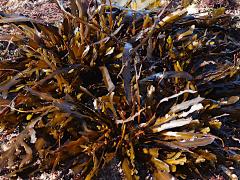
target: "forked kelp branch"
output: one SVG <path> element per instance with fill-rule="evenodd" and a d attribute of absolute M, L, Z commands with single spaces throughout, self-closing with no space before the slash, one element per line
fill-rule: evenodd
<path fill-rule="evenodd" d="M 225 118 L 232 117 L 231 123 L 238 116 L 240 87 L 239 74 L 239 38 L 235 34 L 240 32 L 234 25 L 232 17 L 224 13 L 223 9 L 217 9 L 203 16 L 199 14 L 189 15 L 185 8 L 173 9 L 170 4 L 160 4 L 155 1 L 144 1 L 139 4 L 130 3 L 124 7 L 114 3 L 98 3 L 94 1 L 71 1 L 71 12 L 67 11 L 60 1 L 56 0 L 64 15 L 63 22 L 57 27 L 24 17 L 1 14 L 0 25 L 12 23 L 22 32 L 10 38 L 21 51 L 21 58 L 11 61 L 0 61 L 0 108 L 1 126 L 6 133 L 18 129 L 19 133 L 16 137 L 2 143 L 0 154 L 1 173 L 26 177 L 48 170 L 71 169 L 75 175 L 88 179 L 97 177 L 98 172 L 115 159 L 119 159 L 124 176 L 128 179 L 142 179 L 146 177 L 152 177 L 156 179 L 209 177 L 219 162 L 224 168 L 226 159 L 222 154 L 228 154 L 227 147 L 229 146 L 223 134 Z M 210 168 L 208 175 L 200 174 Z M 236 154 L 240 150 L 230 150 Z M 188 6 L 186 0 L 184 6 Z"/>

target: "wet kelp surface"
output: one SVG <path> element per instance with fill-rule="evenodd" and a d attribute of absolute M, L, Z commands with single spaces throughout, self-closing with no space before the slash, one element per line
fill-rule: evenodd
<path fill-rule="evenodd" d="M 214 9 L 206 14 L 189 15 L 186 10 L 187 0 L 180 9 L 172 9 L 171 4 L 139 4 L 133 3 L 120 5 L 104 4 L 72 3 L 68 11 L 56 0 L 64 15 L 64 19 L 61 25 L 57 27 L 21 16 L 1 14 L 0 25 L 11 24 L 21 33 L 14 36 L 2 36 L 19 47 L 20 55 L 13 60 L 4 60 L 0 62 L 1 95 L 0 122 L 2 131 L 1 140 L 0 174 L 8 176 L 31 177 L 45 171 L 63 170 L 66 175 L 70 168 L 74 176 L 87 179 L 98 178 L 98 173 L 114 161 L 119 164 L 123 172 L 118 178 L 137 179 L 152 178 L 159 179 L 167 179 L 174 177 L 181 179 L 190 179 L 215 177 L 220 174 L 228 178 L 236 179 L 240 172 L 236 170 L 239 166 L 240 138 L 239 130 L 240 100 L 239 53 L 240 47 L 238 35 L 239 31 L 234 25 L 238 19 L 225 14 L 224 8 Z M 13 132 L 17 132 L 16 136 L 5 138 Z"/>

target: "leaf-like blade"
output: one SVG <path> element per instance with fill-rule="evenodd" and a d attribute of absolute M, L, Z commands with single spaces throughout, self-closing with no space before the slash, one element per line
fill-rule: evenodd
<path fill-rule="evenodd" d="M 130 68 L 131 58 L 132 44 L 128 43 L 126 43 L 124 47 L 123 55 L 122 60 L 122 74 L 124 82 L 124 89 L 128 103 L 129 104 L 131 104 L 132 97 L 131 92 L 131 78 L 132 80 L 131 71 L 131 66 Z"/>
<path fill-rule="evenodd" d="M 112 81 L 108 70 L 106 66 L 102 66 L 98 68 L 101 70 L 101 71 L 103 78 L 105 84 L 109 92 L 110 93 L 114 91 L 115 87 L 115 86 Z"/>
<path fill-rule="evenodd" d="M 153 132 L 160 132 L 164 130 L 170 129 L 183 126 L 191 123 L 192 119 L 190 116 L 189 118 L 185 118 L 169 121 L 171 122 L 168 122 L 156 127 L 153 127 Z"/>
<path fill-rule="evenodd" d="M 174 143 L 176 145 L 187 148 L 195 148 L 201 146 L 205 146 L 212 143 L 215 139 L 217 137 L 213 136 L 207 135 L 209 136 L 199 138 L 195 138 L 188 140 L 186 140 L 178 142 L 177 141 L 175 142 L 171 142 Z"/>
<path fill-rule="evenodd" d="M 173 112 L 176 113 L 183 110 L 188 109 L 189 107 L 199 103 L 203 101 L 205 99 L 201 97 L 197 97 L 197 98 L 192 99 L 181 103 L 173 106 L 172 108 L 171 106 L 171 111 L 169 112 Z"/>

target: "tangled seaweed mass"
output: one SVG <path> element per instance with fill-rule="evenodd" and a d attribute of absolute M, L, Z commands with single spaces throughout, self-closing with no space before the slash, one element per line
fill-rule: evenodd
<path fill-rule="evenodd" d="M 157 1 L 123 4 L 86 4 L 86 0 L 80 4 L 73 1 L 68 9 L 64 8 L 60 1 L 56 1 L 64 16 L 63 22 L 59 26 L 55 26 L 25 17 L 1 13 L 0 25 L 11 24 L 21 33 L 1 37 L 14 43 L 20 50 L 20 54 L 15 60 L 1 60 L 0 65 L 0 90 L 1 94 L 0 123 L 2 131 L 1 139 L 13 132 L 18 131 L 17 135 L 2 143 L 0 154 L 0 173 L 10 176 L 30 177 L 40 172 L 61 169 L 66 170 L 70 169 L 79 177 L 89 179 L 96 178 L 99 171 L 114 159 L 118 159 L 126 179 L 142 179 L 149 177 L 160 179 L 175 177 L 180 178 L 205 178 L 213 175 L 214 170 L 220 167 L 225 170 L 231 165 L 239 163 L 239 150 L 240 83 L 239 30 L 235 26 L 237 18 L 225 14 L 224 8 L 218 8 L 203 14 L 187 14 L 187 2 L 177 9 L 171 8 L 171 3 L 162 4 Z"/>

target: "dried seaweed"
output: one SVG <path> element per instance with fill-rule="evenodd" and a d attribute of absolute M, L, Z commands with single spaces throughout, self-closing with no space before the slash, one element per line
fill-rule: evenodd
<path fill-rule="evenodd" d="M 10 39 L 21 49 L 22 58 L 14 62 L 0 62 L 1 95 L 0 104 L 1 125 L 5 131 L 10 132 L 17 128 L 21 129 L 20 134 L 6 143 L 9 148 L 1 150 L 0 163 L 2 169 L 7 169 L 10 176 L 18 175 L 26 177 L 33 173 L 64 168 L 72 169 L 75 175 L 80 174 L 81 178 L 91 179 L 97 175 L 98 171 L 114 157 L 119 157 L 124 174 L 127 179 L 141 179 L 146 174 L 156 179 L 162 179 L 204 176 L 198 173 L 205 167 L 215 168 L 214 163 L 223 163 L 222 158 L 217 149 L 221 149 L 221 153 L 228 153 L 226 139 L 221 134 L 222 123 L 221 119 L 229 115 L 234 118 L 239 119 L 239 73 L 240 69 L 238 61 L 240 45 L 229 29 L 234 29 L 231 17 L 225 14 L 221 9 L 214 11 L 207 16 L 192 16 L 187 14 L 185 7 L 189 5 L 191 1 L 182 1 L 184 7 L 177 10 L 169 8 L 169 4 L 159 4 L 154 1 L 144 1 L 138 4 L 131 3 L 120 6 L 116 4 L 86 4 L 86 1 L 71 1 L 71 13 L 65 10 L 60 2 L 56 0 L 64 15 L 64 20 L 59 27 L 41 23 L 27 18 L 1 14 L 0 24 L 12 23 L 21 31 L 21 35 L 16 35 Z M 236 156 L 239 152 L 239 149 L 234 151 Z M 4 71 L 11 68 L 11 71 Z"/>

